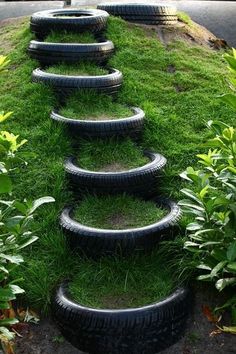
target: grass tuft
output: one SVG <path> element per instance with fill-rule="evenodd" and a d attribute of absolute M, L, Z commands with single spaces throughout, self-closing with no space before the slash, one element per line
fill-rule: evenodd
<path fill-rule="evenodd" d="M 168 211 L 159 207 L 152 201 L 145 201 L 128 195 L 110 196 L 105 196 L 97 197 L 99 196 L 88 195 L 78 205 L 75 210 L 74 219 L 87 226 L 106 229 L 123 229 L 136 228 L 152 224 L 158 221 L 166 215 Z"/>
<path fill-rule="evenodd" d="M 78 162 L 79 166 L 85 169 L 95 171 L 121 171 L 128 170 L 134 168 L 140 167 L 146 164 L 150 161 L 148 158 L 143 155 L 143 151 L 134 142 L 129 139 L 122 140 L 111 139 L 106 141 L 106 144 L 104 144 L 104 140 L 100 139 L 96 139 L 88 141 L 86 140 L 81 141 L 80 146 L 78 157 Z"/>
<path fill-rule="evenodd" d="M 64 63 L 48 67 L 46 70 L 46 72 L 54 74 L 65 75 L 91 76 L 101 75 L 105 75 L 109 73 L 108 70 L 104 69 L 105 68 L 98 67 L 94 64 L 90 63 L 84 63 L 86 62 L 78 64 L 73 65 L 69 64 L 64 64 Z"/>
<path fill-rule="evenodd" d="M 74 299 L 81 304 L 92 307 L 99 308 L 111 308 L 109 309 L 137 307 L 144 306 L 160 300 L 169 295 L 174 289 L 176 285 L 169 271 L 163 268 L 162 260 L 157 258 L 155 253 L 149 257 L 148 263 L 146 257 L 135 257 L 129 260 L 121 259 L 103 258 L 100 262 L 88 261 L 82 263 L 82 267 L 78 269 L 70 284 L 70 291 Z"/>
<path fill-rule="evenodd" d="M 91 90 L 92 91 L 80 91 L 73 94 L 70 97 L 67 101 L 65 106 L 60 109 L 59 113 L 64 116 L 68 118 L 78 119 L 83 120 L 83 119 L 94 120 L 101 120 L 123 118 L 128 117 L 134 114 L 131 109 L 126 106 L 112 100 L 112 97 L 104 95 L 100 95 L 95 92 Z"/>
<path fill-rule="evenodd" d="M 95 43 L 96 41 L 93 34 L 88 32 L 80 33 L 71 33 L 66 31 L 58 32 L 53 31 L 45 38 L 45 42 L 56 43 Z"/>

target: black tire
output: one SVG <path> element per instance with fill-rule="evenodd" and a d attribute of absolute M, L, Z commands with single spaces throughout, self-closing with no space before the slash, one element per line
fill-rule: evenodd
<path fill-rule="evenodd" d="M 132 107 L 134 115 L 126 118 L 96 121 L 90 120 L 82 120 L 67 118 L 62 116 L 55 112 L 51 112 L 51 118 L 56 121 L 65 124 L 68 128 L 69 133 L 74 137 L 78 136 L 87 137 L 101 137 L 124 136 L 128 136 L 135 137 L 139 135 L 142 130 L 145 115 L 143 111 L 139 108 Z"/>
<path fill-rule="evenodd" d="M 134 19 L 130 20 L 132 19 L 127 19 L 128 22 L 132 22 L 138 24 L 152 25 L 159 26 L 161 25 L 166 26 L 172 26 L 177 23 L 177 19 L 176 21 L 162 21 L 156 20 L 158 21 L 147 20 L 143 19 L 145 20 Z"/>
<path fill-rule="evenodd" d="M 71 249 L 80 251 L 84 255 L 93 258 L 98 258 L 104 255 L 119 255 L 124 256 L 141 251 L 149 251 L 162 240 L 173 236 L 173 230 L 181 216 L 181 211 L 179 206 L 174 202 L 167 199 L 155 198 L 154 200 L 156 204 L 169 210 L 169 213 L 159 221 L 155 223 L 144 227 L 124 230 L 113 230 L 92 228 L 73 220 L 74 207 L 66 207 L 62 212 L 60 218 L 60 224 L 66 236 Z"/>
<path fill-rule="evenodd" d="M 155 153 L 146 151 L 144 154 L 151 160 L 146 165 L 126 171 L 120 172 L 96 172 L 83 169 L 76 164 L 76 158 L 71 157 L 66 160 L 64 165 L 67 176 L 68 176 L 75 193 L 80 194 L 86 193 L 86 192 L 98 194 L 120 194 L 124 193 L 146 197 L 154 195 L 158 187 L 158 177 L 160 177 L 161 171 L 166 164 L 166 160 L 162 155 Z"/>
<path fill-rule="evenodd" d="M 32 76 L 32 81 L 34 82 L 43 83 L 52 86 L 59 96 L 65 97 L 75 90 L 80 89 L 93 89 L 98 92 L 110 94 L 112 95 L 117 93 L 121 86 L 123 77 L 121 72 L 115 69 L 110 69 L 109 74 L 105 75 L 95 76 L 75 76 L 61 75 L 49 73 L 38 68 L 33 71 Z"/>
<path fill-rule="evenodd" d="M 31 31 L 39 38 L 44 38 L 52 31 L 64 31 L 64 30 L 72 32 L 83 32 L 87 31 L 98 32 L 105 30 L 107 19 L 109 16 L 107 12 L 101 10 L 87 9 L 59 9 L 57 10 L 47 10 L 34 13 L 31 17 L 30 24 Z M 57 17 L 63 15 L 66 17 Z"/>
<path fill-rule="evenodd" d="M 119 17 L 123 17 L 122 18 L 129 21 L 130 20 L 147 21 L 153 21 L 160 22 L 165 21 L 163 22 L 170 21 L 175 21 L 175 23 L 178 19 L 178 17 L 173 15 L 171 16 L 149 16 L 131 15 L 123 15 Z"/>
<path fill-rule="evenodd" d="M 190 310 L 191 298 L 191 294 L 188 288 L 177 288 L 171 295 L 160 301 L 143 307 L 113 310 L 105 309 L 95 309 L 84 306 L 72 300 L 68 288 L 68 282 L 64 282 L 57 290 L 52 302 L 52 311 L 53 317 L 60 329 L 63 336 L 76 347 L 80 350 L 92 354 L 155 354 L 169 347 L 177 342 L 183 335 L 186 327 L 186 323 Z"/>
<path fill-rule="evenodd" d="M 108 3 L 102 3 L 97 6 L 98 9 L 103 10 L 109 13 L 109 14 L 117 16 L 129 14 L 127 15 L 142 15 L 146 16 L 149 15 L 153 16 L 158 15 L 176 15 L 177 11 L 176 7 L 172 6 L 152 5 L 136 4 L 138 3 L 130 4 Z"/>
<path fill-rule="evenodd" d="M 103 41 L 96 43 L 85 44 L 77 43 L 53 43 L 41 42 L 33 40 L 29 44 L 28 52 L 31 58 L 38 60 L 42 65 L 51 65 L 56 64 L 62 62 L 71 63 L 75 63 L 81 61 L 90 61 L 98 63 L 106 63 L 111 56 L 114 52 L 114 44 L 110 41 Z"/>

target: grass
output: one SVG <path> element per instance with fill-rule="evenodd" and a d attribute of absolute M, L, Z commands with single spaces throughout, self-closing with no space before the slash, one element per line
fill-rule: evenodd
<path fill-rule="evenodd" d="M 92 141 L 87 141 L 85 140 L 81 141 L 80 148 L 78 156 L 78 162 L 79 166 L 85 169 L 95 171 L 119 171 L 126 170 L 142 166 L 146 164 L 150 161 L 148 158 L 143 155 L 143 151 L 134 142 L 129 139 L 126 139 L 122 141 L 114 139 L 109 139 L 104 145 L 104 140 L 101 139 L 97 139 Z"/>
<path fill-rule="evenodd" d="M 100 262 L 88 261 L 82 262 L 81 267 L 73 278 L 70 284 L 70 291 L 74 300 L 84 305 L 97 308 L 127 308 L 144 306 L 160 300 L 169 295 L 177 286 L 170 273 L 167 269 L 163 270 L 161 259 L 157 259 L 155 254 L 149 256 L 149 261 L 147 262 L 146 256 L 137 258 L 137 256 L 129 260 L 119 259 L 103 258 Z"/>
<path fill-rule="evenodd" d="M 79 203 L 75 210 L 74 219 L 87 226 L 98 228 L 119 230 L 123 229 L 136 228 L 155 223 L 165 216 L 167 211 L 161 208 L 157 207 L 155 203 L 151 201 L 146 201 L 126 195 L 112 196 L 100 196 L 102 197 L 88 195 Z"/>
<path fill-rule="evenodd" d="M 111 96 L 100 95 L 93 92 L 92 91 L 88 92 L 84 91 L 75 93 L 68 99 L 65 106 L 60 109 L 59 113 L 64 116 L 68 118 L 78 119 L 83 120 L 83 119 L 94 120 L 102 120 L 124 118 L 133 115 L 131 109 L 117 102 L 113 102 Z"/>
<path fill-rule="evenodd" d="M 227 123 L 233 123 L 236 114 L 216 97 L 227 90 L 224 78 L 227 72 L 226 65 L 223 60 L 221 51 L 215 51 L 195 45 L 190 46 L 181 41 L 172 42 L 166 49 L 157 38 L 156 33 L 125 22 L 118 18 L 110 18 L 106 37 L 113 41 L 116 47 L 116 54 L 108 64 L 120 70 L 124 73 L 124 83 L 116 102 L 123 105 L 142 107 L 146 114 L 146 121 L 142 146 L 161 153 L 169 160 L 163 180 L 161 192 L 178 200 L 181 196 L 180 190 L 183 185 L 178 175 L 189 165 L 194 163 L 197 159 L 195 155 L 202 151 L 201 145 L 209 136 L 209 132 L 205 127 L 205 122 L 211 119 L 223 120 Z M 1 125 L 1 130 L 9 130 L 29 140 L 21 150 L 32 154 L 27 158 L 28 166 L 23 168 L 21 172 L 15 171 L 15 186 L 13 198 L 35 198 L 47 195 L 53 196 L 56 200 L 55 204 L 43 207 L 40 211 L 34 225 L 40 240 L 25 252 L 25 263 L 17 276 L 26 279 L 20 284 L 26 291 L 26 298 L 28 305 L 40 309 L 45 315 L 49 308 L 52 291 L 57 283 L 66 277 L 73 276 L 79 270 L 87 269 L 87 263 L 69 251 L 66 245 L 64 237 L 58 225 L 58 216 L 61 210 L 73 197 L 66 184 L 63 162 L 65 157 L 74 153 L 70 141 L 63 128 L 55 123 L 49 118 L 50 112 L 56 105 L 53 91 L 48 87 L 31 82 L 31 72 L 39 64 L 27 56 L 26 48 L 33 37 L 29 31 L 29 19 L 0 28 L 1 43 L 0 47 L 1 53 L 9 54 L 11 60 L 10 71 L 0 76 L 0 111 L 14 111 L 13 117 Z M 159 268 L 156 264 L 159 250 L 155 250 L 153 257 L 146 258 L 146 262 L 149 266 L 149 272 L 145 274 L 144 289 L 150 278 L 154 277 Z M 167 72 L 170 65 L 175 66 L 175 73 Z M 175 269 L 181 271 L 181 262 L 176 262 Z M 161 263 L 163 272 L 168 259 Z M 96 284 L 93 285 L 94 293 L 97 294 Z M 176 90 L 177 84 L 182 90 Z M 126 262 L 133 263 L 132 258 Z M 80 100 L 82 107 L 84 100 Z"/>
<path fill-rule="evenodd" d="M 70 33 L 66 31 L 59 32 L 55 32 L 53 31 L 45 38 L 45 42 L 58 43 L 95 43 L 96 41 L 93 34 L 89 33 L 90 32 L 78 33 Z"/>
<path fill-rule="evenodd" d="M 194 27 L 194 23 L 192 22 L 191 18 L 187 13 L 183 12 L 180 12 L 180 10 L 177 14 L 178 19 L 184 23 L 190 26 L 190 27 Z"/>
<path fill-rule="evenodd" d="M 98 67 L 94 64 L 90 63 L 82 63 L 73 65 L 69 64 L 66 64 L 62 63 L 62 64 L 51 66 L 46 69 L 46 72 L 55 74 L 64 75 L 70 75 L 89 76 L 104 75 L 108 74 L 108 70 Z"/>

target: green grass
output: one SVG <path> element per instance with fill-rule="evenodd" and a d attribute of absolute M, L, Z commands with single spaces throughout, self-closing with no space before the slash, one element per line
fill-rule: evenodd
<path fill-rule="evenodd" d="M 81 266 L 77 271 L 70 284 L 70 291 L 74 300 L 84 305 L 97 308 L 127 308 L 144 306 L 160 300 L 169 295 L 175 288 L 176 284 L 168 270 L 163 268 L 163 259 L 158 259 L 155 254 L 148 257 L 148 263 L 146 256 L 137 258 L 137 256 L 129 260 L 119 259 L 103 258 L 100 262 L 88 261 L 81 262 Z"/>
<path fill-rule="evenodd" d="M 140 146 L 162 153 L 169 161 L 163 180 L 161 192 L 178 200 L 181 196 L 180 189 L 183 184 L 177 175 L 196 160 L 195 154 L 203 151 L 201 145 L 209 136 L 209 132 L 205 127 L 205 122 L 211 119 L 220 119 L 228 123 L 235 122 L 235 113 L 215 96 L 227 91 L 224 78 L 227 72 L 221 51 L 215 51 L 195 45 L 192 47 L 181 41 L 174 42 L 165 48 L 157 38 L 156 33 L 136 26 L 116 18 L 110 18 L 108 26 L 107 37 L 113 41 L 116 47 L 116 54 L 108 64 L 123 72 L 125 82 L 116 102 L 123 105 L 140 107 L 146 112 L 146 121 L 143 141 Z M 26 279 L 20 285 L 25 288 L 27 304 L 41 309 L 44 314 L 48 311 L 52 291 L 57 283 L 65 277 L 73 276 L 79 268 L 81 272 L 87 267 L 87 263 L 69 251 L 66 246 L 64 237 L 58 225 L 58 216 L 62 208 L 73 199 L 66 182 L 63 164 L 65 157 L 74 153 L 69 139 L 63 128 L 50 119 L 50 111 L 57 105 L 51 88 L 31 82 L 31 72 L 39 64 L 28 57 L 26 49 L 33 36 L 29 33 L 29 20 L 0 28 L 1 43 L 0 52 L 8 54 L 11 61 L 10 71 L 0 76 L 0 111 L 14 110 L 13 117 L 1 125 L 3 130 L 9 130 L 29 140 L 22 150 L 34 154 L 28 158 L 29 165 L 20 171 L 15 171 L 15 189 L 12 197 L 23 198 L 35 198 L 47 195 L 53 196 L 56 200 L 55 204 L 42 207 L 34 225 L 40 240 L 25 252 L 26 262 L 17 275 Z M 153 258 L 149 257 L 145 260 L 150 266 L 149 271 L 145 276 L 145 284 L 160 269 L 155 266 L 159 252 L 155 250 Z M 167 72 L 170 64 L 176 68 L 174 73 Z M 174 268 L 181 271 L 180 260 Z M 182 90 L 176 90 L 177 84 Z M 161 265 L 164 270 L 165 261 Z M 97 287 L 94 285 L 94 295 Z"/>
<path fill-rule="evenodd" d="M 183 12 L 180 12 L 180 10 L 177 14 L 178 19 L 184 23 L 191 27 L 194 27 L 194 23 L 192 22 L 191 18 L 187 13 Z"/>
<path fill-rule="evenodd" d="M 94 64 L 90 63 L 82 63 L 73 65 L 69 64 L 65 64 L 63 63 L 58 65 L 47 67 L 46 72 L 55 74 L 64 75 L 76 75 L 89 76 L 104 75 L 108 74 L 108 70 L 104 69 L 105 68 L 98 67 Z"/>
<path fill-rule="evenodd" d="M 64 31 L 60 32 L 56 32 L 52 31 L 45 39 L 45 42 L 58 43 L 95 43 L 96 41 L 93 34 L 89 33 L 90 32 L 80 33 L 71 33 Z"/>
<path fill-rule="evenodd" d="M 126 195 L 112 196 L 100 196 L 102 197 L 88 195 L 81 201 L 80 201 L 75 210 L 74 219 L 87 226 L 98 228 L 119 230 L 123 229 L 136 228 L 149 225 L 158 221 L 167 214 L 167 210 L 157 207 L 155 203 L 151 201 L 146 201 Z"/>
<path fill-rule="evenodd" d="M 126 139 L 122 141 L 114 139 L 109 139 L 104 145 L 104 140 L 100 139 L 96 139 L 88 141 L 85 140 L 81 141 L 80 148 L 78 155 L 78 162 L 79 166 L 85 169 L 96 171 L 119 171 L 126 170 L 142 166 L 146 164 L 150 161 L 148 158 L 143 155 L 143 152 L 139 146 L 129 139 Z"/>
<path fill-rule="evenodd" d="M 59 113 L 68 118 L 78 119 L 83 120 L 83 119 L 96 120 L 102 120 L 122 118 L 128 117 L 134 114 L 131 109 L 117 102 L 114 102 L 110 96 L 102 95 L 97 94 L 92 91 L 88 92 L 82 91 L 73 94 L 67 101 L 65 106 L 60 109 Z"/>

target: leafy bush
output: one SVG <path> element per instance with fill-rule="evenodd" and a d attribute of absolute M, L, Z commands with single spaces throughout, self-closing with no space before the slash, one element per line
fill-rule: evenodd
<path fill-rule="evenodd" d="M 192 183 L 192 189 L 182 189 L 182 192 L 187 198 L 181 201 L 180 204 L 185 212 L 191 215 L 195 220 L 187 225 L 188 239 L 185 243 L 185 248 L 191 252 L 199 270 L 203 273 L 197 277 L 199 280 L 214 281 L 217 289 L 221 291 L 227 286 L 236 286 L 236 130 L 221 122 L 215 122 L 209 121 L 208 126 L 213 129 L 217 135 L 206 143 L 210 148 L 207 154 L 198 154 L 200 167 L 202 168 L 196 169 L 192 167 L 188 167 L 185 172 L 181 174 L 183 178 Z M 236 296 L 228 301 L 227 306 L 230 306 L 235 316 L 236 310 Z"/>
<path fill-rule="evenodd" d="M 12 326 L 16 324 L 18 320 L 12 307 L 12 301 L 15 300 L 17 295 L 25 292 L 17 283 L 24 279 L 13 279 L 12 274 L 16 267 L 21 265 L 24 261 L 22 255 L 20 254 L 21 250 L 36 241 L 38 237 L 34 235 L 30 228 L 35 210 L 43 204 L 55 201 L 50 197 L 43 197 L 32 202 L 25 200 L 23 202 L 16 200 L 0 200 L 0 338 L 2 345 L 6 352 L 14 353 L 10 341 L 14 338 L 15 333 L 9 330 L 7 326 Z M 18 163 L 24 162 L 17 154 L 19 148 L 26 143 L 26 139 L 18 142 L 19 137 L 6 131 L 0 131 L 0 195 L 11 195 L 12 189 L 14 183 L 11 176 L 12 171 L 15 170 Z M 0 73 L 5 72 L 9 61 L 6 57 L 0 56 Z M 13 112 L 0 112 L 0 123 L 4 121 L 10 117 Z"/>
<path fill-rule="evenodd" d="M 231 94 L 225 94 L 221 96 L 221 99 L 228 104 L 233 108 L 236 109 L 236 51 L 233 47 L 232 52 L 232 54 L 228 54 L 228 53 L 223 56 L 227 62 L 228 64 L 228 68 L 230 72 L 229 83 L 229 85 L 230 89 L 234 92 Z"/>
<path fill-rule="evenodd" d="M 201 273 L 197 279 L 207 281 L 214 282 L 217 289 L 221 291 L 227 287 L 236 287 L 236 129 L 221 122 L 208 121 L 208 127 L 214 131 L 215 137 L 204 144 L 210 148 L 207 154 L 201 154 L 197 155 L 200 168 L 196 169 L 189 167 L 180 176 L 193 184 L 191 189 L 183 188 L 182 192 L 187 198 L 179 202 L 186 214 L 190 214 L 194 221 L 187 225 L 188 238 L 184 245 L 185 249 L 192 253 L 193 262 Z M 224 57 L 229 65 L 228 67 L 230 72 L 229 86 L 234 93 L 221 96 L 221 99 L 236 110 L 236 51 L 234 48 L 231 54 L 225 54 Z M 217 309 L 227 308 L 231 308 L 233 324 L 236 324 L 236 295 L 233 295 L 223 306 Z M 231 332 L 236 333 L 236 327 L 231 327 Z"/>

